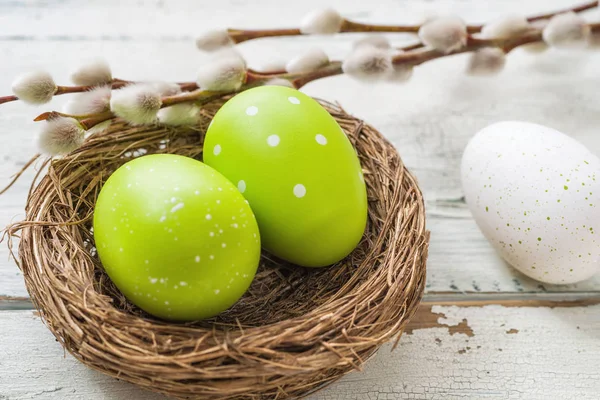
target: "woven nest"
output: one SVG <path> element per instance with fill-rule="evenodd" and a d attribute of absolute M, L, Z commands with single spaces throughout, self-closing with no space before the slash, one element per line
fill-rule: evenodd
<path fill-rule="evenodd" d="M 201 159 L 204 133 L 211 118 L 223 103 L 223 99 L 205 107 L 202 123 L 194 128 L 132 127 L 118 121 L 105 133 L 92 135 L 81 148 L 64 158 L 51 162 L 47 172 L 29 195 L 25 221 L 8 229 L 14 235 L 21 230 L 19 250 L 20 264 L 30 296 L 46 324 L 58 340 L 73 356 L 92 368 L 148 389 L 178 398 L 203 399 L 282 399 L 304 396 L 362 365 L 383 343 L 398 337 L 416 309 L 423 293 L 429 234 L 426 230 L 423 200 L 415 179 L 405 168 L 395 148 L 378 132 L 332 104 L 321 102 L 337 120 L 358 152 L 366 180 L 369 202 L 369 220 L 363 239 L 351 255 L 334 266 L 318 269 L 307 269 L 287 264 L 264 252 L 256 278 L 247 293 L 234 307 L 215 318 L 194 323 L 174 324 L 155 319 L 130 303 L 116 288 L 104 272 L 95 250 L 91 229 L 94 204 L 104 181 L 121 165 L 133 157 L 154 153 L 174 153 Z"/>

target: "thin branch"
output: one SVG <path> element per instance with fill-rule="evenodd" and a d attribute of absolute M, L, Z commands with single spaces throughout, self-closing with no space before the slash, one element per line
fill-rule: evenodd
<path fill-rule="evenodd" d="M 599 1 L 590 1 L 592 2 L 585 3 L 580 5 L 550 13 L 541 14 L 530 17 L 527 19 L 529 22 L 533 22 L 541 20 L 549 19 L 556 15 L 572 11 L 578 13 L 589 10 L 595 8 L 599 6 Z"/>
<path fill-rule="evenodd" d="M 99 113 L 90 114 L 78 115 L 74 115 L 60 112 L 56 111 L 48 111 L 50 112 L 45 112 L 37 116 L 33 121 L 36 122 L 60 117 L 73 118 L 79 120 L 84 120 L 84 119 L 96 117 Z"/>
<path fill-rule="evenodd" d="M 112 112 L 113 111 L 105 111 L 107 112 L 99 113 L 92 117 L 80 121 L 81 124 L 85 130 L 88 130 L 97 125 L 101 123 L 112 119 L 116 117 L 115 116 Z"/>
<path fill-rule="evenodd" d="M 15 101 L 19 98 L 13 95 L 9 95 L 11 96 L 6 96 L 0 97 L 0 104 L 4 104 L 5 103 Z"/>
<path fill-rule="evenodd" d="M 392 33 L 396 32 L 405 33 L 417 33 L 422 25 L 381 25 L 361 23 L 344 19 L 341 26 L 340 33 L 373 32 L 383 32 Z M 298 28 L 290 28 L 288 29 L 245 30 L 235 29 L 228 29 L 229 36 L 233 42 L 237 44 L 243 42 L 260 38 L 269 37 L 297 36 L 304 35 Z M 598 7 L 600 1 L 592 1 L 577 6 L 552 12 L 536 15 L 527 18 L 528 22 L 533 22 L 551 18 L 556 15 L 571 11 L 578 13 Z M 468 33 L 479 33 L 483 26 L 481 25 L 469 25 L 467 28 Z"/>

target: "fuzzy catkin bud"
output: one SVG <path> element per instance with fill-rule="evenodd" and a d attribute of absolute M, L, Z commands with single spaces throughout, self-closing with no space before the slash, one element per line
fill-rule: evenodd
<path fill-rule="evenodd" d="M 316 10 L 306 15 L 301 22 L 300 27 L 301 34 L 333 34 L 339 32 L 343 23 L 344 19 L 338 12 L 330 8 L 325 8 L 327 9 Z"/>
<path fill-rule="evenodd" d="M 26 73 L 19 76 L 12 84 L 12 90 L 15 96 L 26 103 L 36 105 L 48 103 L 57 91 L 57 87 L 51 75 L 44 71 L 36 71 L 34 72 Z"/>
<path fill-rule="evenodd" d="M 295 89 L 295 87 L 292 82 L 286 79 L 280 78 L 275 78 L 268 80 L 262 85 L 267 86 L 279 86 L 288 87 L 294 89 Z"/>
<path fill-rule="evenodd" d="M 600 32 L 592 32 L 589 37 L 588 40 L 588 48 L 593 49 L 595 50 L 600 49 Z"/>
<path fill-rule="evenodd" d="M 369 46 L 377 48 L 386 50 L 391 48 L 391 44 L 384 36 L 378 35 L 371 36 L 367 36 L 362 38 L 358 40 L 353 43 L 353 49 L 357 49 L 357 48 L 365 46 Z"/>
<path fill-rule="evenodd" d="M 158 81 L 156 82 L 152 82 L 148 83 L 151 87 L 155 89 L 161 96 L 172 96 L 182 93 L 181 88 L 178 84 L 170 82 Z"/>
<path fill-rule="evenodd" d="M 157 114 L 162 104 L 160 93 L 152 85 L 144 84 L 133 84 L 113 92 L 110 104 L 111 111 L 117 116 L 134 125 L 142 125 L 151 124 L 155 122 L 157 118 Z"/>
<path fill-rule="evenodd" d="M 479 49 L 471 54 L 467 68 L 467 74 L 474 76 L 490 76 L 495 75 L 501 72 L 505 66 L 506 60 L 505 54 L 503 50 L 499 48 L 488 47 Z"/>
<path fill-rule="evenodd" d="M 391 55 L 389 51 L 367 46 L 363 46 L 353 51 L 349 57 L 343 62 L 342 67 L 344 73 L 356 79 L 364 81 L 374 81 L 386 78 L 393 70 Z"/>
<path fill-rule="evenodd" d="M 110 109 L 111 87 L 109 86 L 99 86 L 87 92 L 84 92 L 77 95 L 71 100 L 64 105 L 64 112 L 74 115 L 83 115 L 99 113 L 106 111 Z"/>
<path fill-rule="evenodd" d="M 92 127 L 87 130 L 87 133 L 91 135 L 93 134 L 97 134 L 106 131 L 111 126 L 112 122 L 111 120 L 107 120 L 99 123 Z"/>
<path fill-rule="evenodd" d="M 533 54 L 537 54 L 542 53 L 548 50 L 549 46 L 543 41 L 538 41 L 540 42 L 530 43 L 519 47 L 525 51 L 525 52 Z M 531 22 L 530 25 L 534 30 L 538 30 L 542 31 L 548 24 L 548 20 L 536 20 L 538 21 Z"/>
<path fill-rule="evenodd" d="M 238 62 L 242 63 L 247 70 L 247 65 L 246 61 L 242 55 L 239 51 L 232 47 L 225 48 L 219 49 L 212 53 L 212 60 L 234 59 Z"/>
<path fill-rule="evenodd" d="M 227 31 L 228 30 L 220 29 L 208 31 L 200 35 L 196 40 L 196 44 L 197 48 L 204 51 L 211 52 L 219 49 L 225 47 L 232 46 L 233 42 Z"/>
<path fill-rule="evenodd" d="M 75 69 L 71 74 L 71 79 L 73 83 L 77 85 L 88 86 L 104 85 L 112 82 L 113 78 L 111 69 L 108 63 L 104 60 L 97 59 L 88 62 Z"/>
<path fill-rule="evenodd" d="M 289 73 L 300 73 L 313 71 L 318 69 L 330 63 L 329 57 L 322 49 L 314 48 L 303 54 L 290 60 L 286 65 L 286 71 Z"/>
<path fill-rule="evenodd" d="M 197 124 L 200 119 L 200 107 L 197 106 L 191 103 L 181 103 L 161 109 L 158 113 L 158 119 L 160 123 L 173 126 L 192 126 Z"/>
<path fill-rule="evenodd" d="M 79 121 L 73 118 L 66 118 L 61 117 L 52 119 L 46 121 L 38 137 L 38 147 L 42 153 L 52 156 L 66 154 L 76 149 L 81 146 L 84 140 L 85 131 Z"/>
<path fill-rule="evenodd" d="M 246 79 L 247 73 L 245 63 L 242 59 L 231 57 L 219 58 L 203 66 L 198 72 L 197 79 L 197 83 L 200 88 L 204 90 L 215 91 L 225 91 L 227 92 L 236 91 L 241 88 Z"/>
<path fill-rule="evenodd" d="M 419 29 L 418 36 L 425 45 L 441 52 L 447 54 L 460 49 L 466 45 L 468 36 L 466 24 L 459 17 L 450 16 L 448 17 L 441 17 L 428 22 Z"/>
<path fill-rule="evenodd" d="M 557 15 L 550 19 L 547 26 L 543 29 L 543 39 L 549 46 L 561 48 L 578 47 L 584 46 L 590 34 L 590 27 L 586 24 L 585 20 L 573 12 L 569 12 Z"/>
<path fill-rule="evenodd" d="M 395 83 L 403 83 L 409 81 L 413 74 L 413 66 L 404 64 L 394 64 L 392 70 L 385 78 L 388 81 Z"/>
<path fill-rule="evenodd" d="M 258 72 L 263 73 L 270 73 L 274 71 L 278 72 L 281 71 L 285 71 L 287 62 L 285 60 L 281 59 L 274 59 L 262 63 L 261 65 L 254 69 Z"/>
<path fill-rule="evenodd" d="M 518 15 L 509 15 L 504 17 L 483 26 L 481 33 L 481 38 L 488 39 L 511 38 L 520 36 L 533 29 L 532 27 L 524 16 Z"/>

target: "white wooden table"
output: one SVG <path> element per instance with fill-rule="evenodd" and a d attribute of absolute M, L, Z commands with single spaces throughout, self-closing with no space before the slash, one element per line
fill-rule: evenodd
<path fill-rule="evenodd" d="M 507 68 L 499 77 L 489 80 L 463 77 L 464 56 L 432 62 L 417 69 L 414 78 L 405 86 L 368 86 L 340 76 L 307 85 L 306 93 L 336 101 L 383 132 L 396 145 L 409 168 L 417 175 L 427 200 L 429 228 L 432 232 L 425 302 L 395 352 L 386 346 L 365 367 L 310 398 L 315 399 L 598 399 L 600 395 L 600 276 L 574 286 L 539 285 L 507 266 L 486 242 L 460 199 L 459 163 L 462 150 L 471 136 L 486 125 L 499 120 L 518 119 L 547 124 L 573 136 L 600 155 L 600 93 L 598 89 L 600 53 L 550 53 L 532 56 L 519 51 L 511 54 Z M 67 83 L 69 67 L 86 58 L 103 55 L 119 78 L 190 80 L 206 56 L 196 51 L 192 39 L 202 30 L 226 26 L 251 28 L 296 26 L 300 15 L 323 4 L 320 0 L 287 1 L 275 0 L 225 0 L 206 2 L 190 0 L 123 1 L 119 0 L 33 0 L 0 2 L 0 93 L 9 95 L 11 80 L 19 73 L 39 66 L 49 69 L 59 83 Z M 0 400 L 43 399 L 163 399 L 88 369 L 65 353 L 33 312 L 20 273 L 3 245 L 0 249 Z M 452 11 L 472 22 L 483 22 L 510 12 L 534 13 L 573 5 L 571 0 L 397 0 L 349 1 L 337 0 L 328 3 L 355 20 L 388 23 L 416 22 L 426 10 Z M 48 107 L 32 108 L 16 102 L 0 107 L 0 183 L 5 182 L 35 151 L 32 141 L 36 128 L 31 118 Z M 355 36 L 345 35 L 333 38 L 310 37 L 260 40 L 239 46 L 252 67 L 270 59 L 288 58 L 311 46 L 320 45 L 334 58 L 344 58 Z M 0 201 L 0 222 L 2 226 L 23 217 L 24 200 L 32 175 L 30 171 Z M 408 35 L 389 35 L 399 45 L 412 41 Z M 592 11 L 588 17 L 600 22 L 600 12 Z M 68 99 L 60 97 L 53 110 Z"/>

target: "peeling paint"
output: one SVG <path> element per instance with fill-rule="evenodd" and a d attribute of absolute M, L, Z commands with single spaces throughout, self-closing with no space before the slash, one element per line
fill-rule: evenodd
<path fill-rule="evenodd" d="M 417 313 L 405 329 L 405 334 L 412 334 L 415 329 L 448 328 L 449 335 L 464 334 L 469 337 L 473 337 L 474 333 L 472 329 L 469 325 L 467 319 L 464 318 L 458 321 L 454 321 L 452 317 L 442 312 L 436 312 L 432 309 L 436 306 L 421 305 Z"/>

